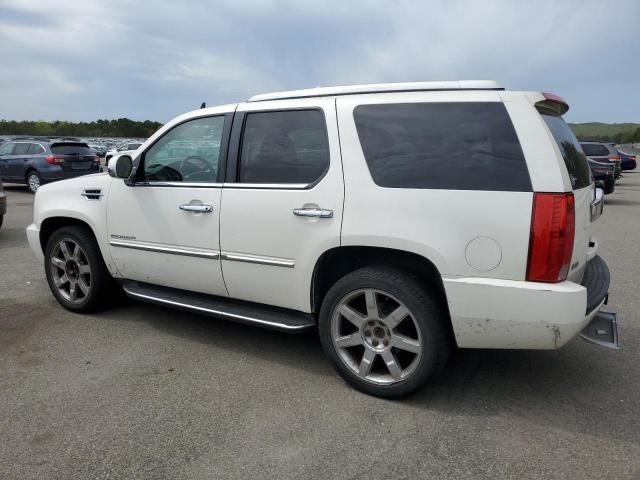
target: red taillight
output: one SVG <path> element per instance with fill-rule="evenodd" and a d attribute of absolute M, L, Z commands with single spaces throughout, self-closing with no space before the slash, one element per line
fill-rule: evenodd
<path fill-rule="evenodd" d="M 526 280 L 536 282 L 560 282 L 566 280 L 569 270 L 572 256 L 575 228 L 575 209 L 573 193 L 534 193 Z"/>
<path fill-rule="evenodd" d="M 64 157 L 62 156 L 53 155 L 49 155 L 45 157 L 45 158 L 48 163 L 54 165 L 59 165 L 64 163 Z"/>
<path fill-rule="evenodd" d="M 96 155 L 95 157 L 94 155 L 94 163 L 99 164 L 100 162 L 100 157 Z"/>
<path fill-rule="evenodd" d="M 620 161 L 620 156 L 618 155 L 611 155 L 608 157 L 609 161 Z"/>

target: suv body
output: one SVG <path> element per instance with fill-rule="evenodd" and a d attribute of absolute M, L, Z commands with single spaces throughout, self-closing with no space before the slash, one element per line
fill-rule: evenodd
<path fill-rule="evenodd" d="M 114 148 L 107 150 L 105 154 L 105 159 L 107 162 L 114 156 L 120 154 L 127 153 L 131 153 L 138 149 L 142 144 L 142 142 L 134 141 L 130 141 L 121 144 Z"/>
<path fill-rule="evenodd" d="M 622 169 L 620 156 L 613 144 L 605 142 L 579 142 L 586 156 L 591 160 L 601 163 L 610 163 L 614 165 L 615 171 L 615 179 L 620 177 Z"/>
<path fill-rule="evenodd" d="M 99 159 L 86 143 L 77 141 L 46 139 L 22 139 L 10 141 L 0 146 L 0 177 L 6 182 L 26 184 L 31 192 L 35 193 L 41 184 L 98 172 L 101 170 Z"/>
<path fill-rule="evenodd" d="M 481 348 L 557 349 L 598 318 L 609 286 L 608 268 L 597 255 L 598 243 L 590 234 L 590 224 L 601 212 L 602 196 L 596 193 L 584 153 L 561 115 L 568 107 L 560 98 L 535 92 L 503 91 L 493 82 L 470 81 L 337 87 L 260 95 L 244 103 L 201 109 L 178 117 L 158 130 L 135 154 L 115 157 L 109 164 L 109 173 L 44 187 L 35 198 L 34 223 L 26 229 L 30 245 L 45 265 L 51 290 L 63 306 L 74 311 L 88 311 L 100 303 L 96 291 L 114 277 L 133 298 L 284 331 L 319 328 L 324 349 L 339 373 L 356 388 L 381 396 L 400 396 L 418 388 L 441 367 L 452 339 L 460 347 Z M 81 272 L 91 272 L 91 283 L 84 282 Z"/>

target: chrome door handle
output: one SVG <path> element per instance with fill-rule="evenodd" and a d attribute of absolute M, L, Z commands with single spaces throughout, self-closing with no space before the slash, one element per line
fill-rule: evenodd
<path fill-rule="evenodd" d="M 179 209 L 184 211 L 191 212 L 205 213 L 209 213 L 213 212 L 213 207 L 210 205 L 187 204 L 186 204 L 184 204 L 179 206 Z"/>
<path fill-rule="evenodd" d="M 333 212 L 332 210 L 316 208 L 299 208 L 293 210 L 293 214 L 297 216 L 307 217 L 328 218 L 333 218 Z"/>

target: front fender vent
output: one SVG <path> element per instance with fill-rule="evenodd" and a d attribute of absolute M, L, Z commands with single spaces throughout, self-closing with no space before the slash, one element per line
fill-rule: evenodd
<path fill-rule="evenodd" d="M 101 190 L 102 189 L 85 189 L 82 193 L 81 195 L 87 200 L 100 200 L 103 195 L 104 195 Z"/>

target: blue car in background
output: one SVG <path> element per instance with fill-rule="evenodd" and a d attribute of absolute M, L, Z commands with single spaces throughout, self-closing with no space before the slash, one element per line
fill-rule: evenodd
<path fill-rule="evenodd" d="M 637 165 L 636 160 L 636 156 L 634 155 L 627 154 L 621 151 L 618 151 L 620 156 L 621 162 L 621 166 L 622 170 L 633 170 L 635 169 Z"/>
<path fill-rule="evenodd" d="M 6 142 L 0 146 L 0 179 L 5 182 L 26 184 L 29 190 L 33 193 L 44 183 L 100 172 L 101 168 L 99 157 L 90 149 L 86 143 L 71 139 L 33 138 L 24 137 Z"/>

